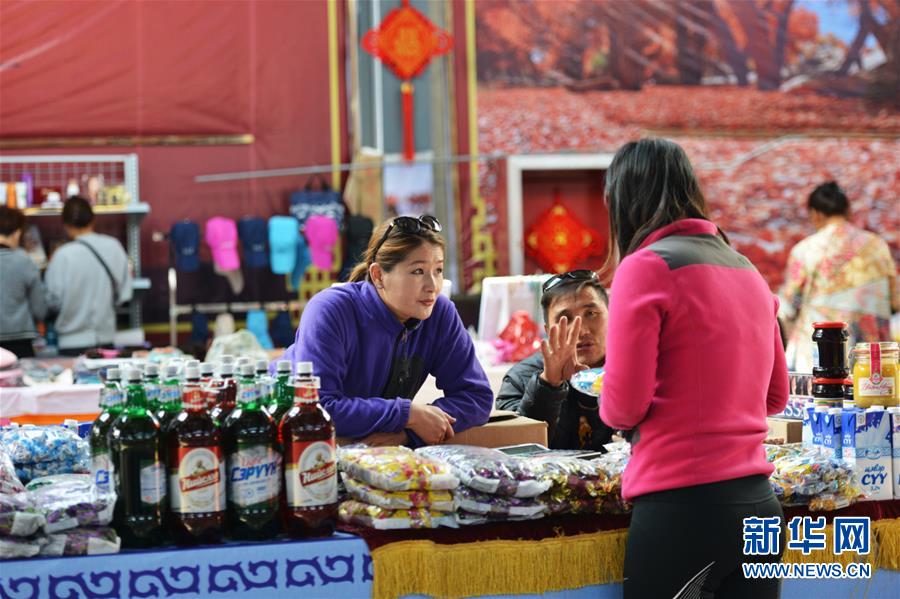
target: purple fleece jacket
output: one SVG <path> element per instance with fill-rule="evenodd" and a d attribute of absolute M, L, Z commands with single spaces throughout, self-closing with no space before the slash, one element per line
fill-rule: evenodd
<path fill-rule="evenodd" d="M 410 397 L 414 396 L 429 374 L 433 374 L 444 396 L 431 403 L 456 418 L 453 431 L 457 432 L 486 423 L 493 404 L 493 397 L 485 372 L 476 357 L 474 346 L 452 302 L 439 294 L 431 316 L 410 329 L 396 319 L 378 295 L 372 283 L 363 281 L 330 288 L 315 294 L 304 309 L 294 342 L 281 358 L 294 362 L 311 361 L 316 375 L 321 378 L 320 401 L 335 421 L 337 436 L 361 438 L 376 432 L 398 432 L 404 430 L 408 418 L 411 400 L 403 397 L 382 397 L 382 392 L 387 388 L 392 368 L 392 357 L 406 355 L 414 366 L 411 370 Z M 410 435 L 413 444 L 421 444 L 416 436 Z"/>

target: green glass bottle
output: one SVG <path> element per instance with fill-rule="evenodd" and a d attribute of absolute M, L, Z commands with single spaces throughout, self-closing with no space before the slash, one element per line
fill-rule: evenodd
<path fill-rule="evenodd" d="M 294 403 L 294 389 L 291 383 L 292 371 L 292 362 L 288 360 L 278 360 L 276 367 L 276 376 L 273 389 L 272 397 L 268 405 L 268 410 L 277 426 L 280 424 L 281 419 L 286 412 L 290 410 Z"/>
<path fill-rule="evenodd" d="M 238 384 L 237 405 L 223 421 L 223 443 L 227 462 L 226 475 L 226 493 L 227 499 L 226 526 L 229 536 L 236 539 L 270 539 L 279 531 L 279 498 L 282 472 L 281 465 L 281 454 L 277 441 L 277 428 L 271 417 L 258 402 L 258 392 L 252 364 L 243 364 Z"/>
<path fill-rule="evenodd" d="M 155 412 L 160 424 L 160 429 L 164 432 L 171 421 L 181 411 L 182 405 L 182 400 L 181 383 L 178 377 L 178 369 L 177 365 L 171 364 L 166 367 L 164 380 L 161 386 L 160 394 L 159 409 Z"/>
<path fill-rule="evenodd" d="M 101 413 L 93 423 L 90 434 L 91 462 L 92 473 L 99 490 L 106 492 L 115 490 L 115 473 L 109 447 L 107 435 L 112 424 L 124 409 L 125 400 L 124 391 L 121 385 L 121 373 L 119 368 L 109 368 L 106 373 L 106 380 L 101 391 L 100 402 Z"/>
<path fill-rule="evenodd" d="M 132 548 L 150 547 L 160 544 L 163 539 L 162 519 L 166 506 L 166 481 L 158 420 L 148 408 L 146 394 L 141 382 L 141 372 L 135 368 L 127 372 L 126 403 L 124 411 L 116 418 L 109 430 L 108 439 L 116 475 L 117 500 L 115 507 L 113 525 L 122 539 L 123 547 Z"/>
<path fill-rule="evenodd" d="M 147 406 L 154 414 L 159 410 L 160 406 L 161 384 L 159 376 L 159 366 L 155 364 L 146 364 L 144 372 L 143 386 L 147 401 Z"/>

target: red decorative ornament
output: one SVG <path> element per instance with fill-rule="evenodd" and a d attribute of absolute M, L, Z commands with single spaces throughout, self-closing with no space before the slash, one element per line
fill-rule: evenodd
<path fill-rule="evenodd" d="M 367 32 L 363 38 L 362 45 L 364 49 L 378 58 L 402 80 L 401 97 L 404 130 L 403 139 L 403 155 L 406 160 L 412 160 L 415 155 L 413 121 L 413 86 L 410 80 L 421 74 L 433 58 L 447 53 L 451 50 L 453 41 L 452 35 L 439 28 L 420 12 L 409 5 L 409 0 L 403 0 L 402 5 L 389 13 L 379 26 Z"/>
<path fill-rule="evenodd" d="M 602 243 L 603 236 L 595 230 L 582 224 L 561 202 L 557 193 L 552 207 L 540 215 L 536 221 L 526 232 L 525 251 L 540 264 L 541 268 L 548 272 L 559 273 L 570 271 L 581 261 L 592 256 L 602 255 L 604 249 Z"/>

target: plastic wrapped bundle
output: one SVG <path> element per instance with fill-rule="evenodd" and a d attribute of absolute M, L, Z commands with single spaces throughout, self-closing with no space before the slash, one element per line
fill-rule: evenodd
<path fill-rule="evenodd" d="M 94 483 L 94 479 L 91 475 L 70 474 L 45 477 L 33 480 L 26 486 L 34 504 L 46 518 L 45 532 L 53 533 L 81 526 L 105 526 L 111 523 L 116 497 L 115 493 L 101 491 Z"/>
<path fill-rule="evenodd" d="M 0 560 L 9 559 L 17 559 L 34 557 L 39 554 L 41 547 L 47 543 L 47 538 L 41 535 L 29 538 L 13 537 L 0 537 Z"/>
<path fill-rule="evenodd" d="M 599 463 L 570 456 L 543 455 L 534 457 L 525 458 L 535 472 L 552 481 L 553 485 L 551 491 L 563 496 L 575 498 L 592 498 L 601 497 L 606 494 L 606 490 L 609 486 L 609 477 L 606 471 Z"/>
<path fill-rule="evenodd" d="M 40 548 L 40 556 L 74 556 L 112 554 L 120 552 L 121 541 L 115 530 L 109 527 L 84 527 L 47 535 L 47 543 Z"/>
<path fill-rule="evenodd" d="M 604 505 L 607 500 L 599 498 L 583 498 L 567 497 L 555 494 L 551 492 L 540 497 L 546 509 L 546 514 L 551 516 L 567 514 L 598 514 L 604 512 Z"/>
<path fill-rule="evenodd" d="M 10 457 L 5 451 L 0 448 L 0 494 L 14 494 L 24 491 L 24 486 L 17 475 L 12 461 Z"/>
<path fill-rule="evenodd" d="M 788 456 L 795 456 L 800 454 L 801 448 L 799 443 L 792 444 L 784 444 L 780 445 L 772 444 L 764 444 L 763 446 L 766 452 L 766 457 L 768 462 L 773 462 L 777 459 Z"/>
<path fill-rule="evenodd" d="M 784 456 L 774 461 L 775 470 L 769 479 L 776 496 L 785 505 L 808 505 L 811 511 L 824 511 L 842 508 L 854 503 L 862 494 L 852 468 L 841 461 L 826 457 L 814 452 L 808 452 L 800 454 Z"/>
<path fill-rule="evenodd" d="M 340 504 L 339 511 L 339 518 L 342 522 L 382 530 L 437 528 L 438 526 L 457 527 L 456 519 L 453 514 L 427 510 L 423 508 L 413 508 L 406 510 L 391 510 L 353 500 L 349 500 Z"/>
<path fill-rule="evenodd" d="M 459 485 L 459 479 L 451 473 L 450 468 L 445 464 L 416 453 L 406 447 L 375 447 L 353 446 L 339 449 L 338 456 L 340 469 L 355 479 L 377 488 L 389 491 L 432 490 L 450 490 Z"/>
<path fill-rule="evenodd" d="M 477 514 L 486 514 L 498 517 L 498 519 L 507 519 L 511 517 L 518 517 L 529 518 L 542 517 L 546 511 L 546 504 L 534 498 L 519 498 L 512 496 L 505 496 L 480 492 L 462 484 L 452 492 L 458 509 Z"/>
<path fill-rule="evenodd" d="M 24 483 L 38 477 L 69 473 L 83 473 L 90 472 L 90 450 L 88 440 L 79 438 L 76 431 L 62 426 L 41 426 L 25 425 L 20 427 L 16 426 L 3 429 L 0 433 L 0 447 L 9 454 L 15 467 L 18 478 Z"/>
<path fill-rule="evenodd" d="M 416 453 L 445 462 L 451 466 L 455 475 L 466 485 L 482 492 L 523 498 L 536 497 L 550 488 L 551 481 L 534 472 L 525 459 L 507 455 L 494 449 L 462 445 L 439 445 L 416 449 Z"/>
<path fill-rule="evenodd" d="M 26 492 L 15 494 L 0 494 L 0 537 L 14 536 L 19 537 L 27 537 L 38 531 L 45 523 L 45 518 L 35 506 L 34 501 L 30 494 Z"/>
<path fill-rule="evenodd" d="M 342 473 L 342 479 L 346 490 L 350 497 L 358 501 L 391 510 L 399 509 L 422 508 L 444 512 L 451 512 L 456 508 L 451 491 L 444 490 L 436 491 L 419 490 L 403 491 L 386 491 L 355 480 L 346 473 Z"/>

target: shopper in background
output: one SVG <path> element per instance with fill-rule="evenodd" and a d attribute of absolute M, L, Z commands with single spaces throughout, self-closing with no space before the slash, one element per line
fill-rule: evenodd
<path fill-rule="evenodd" d="M 366 440 L 371 444 L 411 445 L 436 444 L 451 438 L 455 433 L 486 422 L 494 401 L 485 372 L 477 360 L 474 346 L 452 302 L 441 294 L 445 243 L 439 233 L 442 225 L 431 215 L 418 218 L 403 216 L 385 222 L 373 232 L 363 261 L 354 268 L 349 283 L 316 293 L 304 309 L 294 342 L 281 359 L 312 362 L 321 381 L 320 402 L 335 421 L 337 436 Z M 427 405 L 410 401 L 431 373 L 445 396 Z"/>
<path fill-rule="evenodd" d="M 31 341 L 37 336 L 35 322 L 43 319 L 47 312 L 46 293 L 37 267 L 34 262 L 19 246 L 25 226 L 25 216 L 21 210 L 0 205 L 0 281 L 2 285 L 0 296 L 0 346 L 12 352 L 19 358 L 35 356 Z"/>
<path fill-rule="evenodd" d="M 858 343 L 890 340 L 889 327 L 891 312 L 900 310 L 900 299 L 896 282 L 896 268 L 887 243 L 875 234 L 852 225 L 849 221 L 850 210 L 848 198 L 835 181 L 818 185 L 808 197 L 807 206 L 811 221 L 817 232 L 801 241 L 791 250 L 784 285 L 782 289 L 780 315 L 788 330 L 787 361 L 790 370 L 811 373 L 814 365 L 812 334 L 812 323 L 822 321 L 843 321 L 849 324 L 849 346 Z"/>
<path fill-rule="evenodd" d="M 51 309 L 58 313 L 55 326 L 58 334 L 60 353 L 64 355 L 79 355 L 88 349 L 112 344 L 116 328 L 115 307 L 130 300 L 132 296 L 132 282 L 127 255 L 119 240 L 93 231 L 94 215 L 89 202 L 82 197 L 74 196 L 66 200 L 62 213 L 63 228 L 71 241 L 56 250 L 50 260 L 45 277 Z"/>
<path fill-rule="evenodd" d="M 783 546 L 777 555 L 747 556 L 743 555 L 743 518 L 748 517 L 777 517 L 782 540 L 786 538 L 782 510 L 767 480 L 772 471 L 761 444 L 767 433 L 766 416 L 783 411 L 788 397 L 788 376 L 776 318 L 778 303 L 753 265 L 733 249 L 708 217 L 704 198 L 685 152 L 668 140 L 646 139 L 626 144 L 617 152 L 605 176 L 613 260 L 620 259 L 611 290 L 606 370 L 600 404 L 601 419 L 616 429 L 633 429 L 632 456 L 623 474 L 623 497 L 634 502 L 624 568 L 625 598 L 672 597 L 687 588 L 684 596 L 769 598 L 780 595 L 779 579 L 744 579 L 741 562 L 778 562 Z"/>
<path fill-rule="evenodd" d="M 552 276 L 543 284 L 541 301 L 547 338 L 543 340 L 540 351 L 514 365 L 505 376 L 496 400 L 498 409 L 512 410 L 527 417 L 548 422 L 548 445 L 555 449 L 584 449 L 603 450 L 603 446 L 611 441 L 613 430 L 602 422 L 598 413 L 597 398 L 583 393 L 569 385 L 569 380 L 577 371 L 604 366 L 606 354 L 606 333 L 608 317 L 608 296 L 595 272 L 588 270 L 577 270 Z"/>

